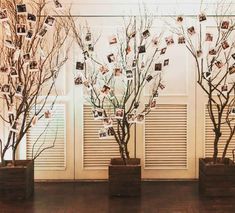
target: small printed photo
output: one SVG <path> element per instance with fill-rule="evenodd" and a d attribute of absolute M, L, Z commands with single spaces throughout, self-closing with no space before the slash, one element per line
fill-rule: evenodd
<path fill-rule="evenodd" d="M 91 41 L 91 33 L 89 32 L 87 32 L 85 37 L 85 41 Z"/>
<path fill-rule="evenodd" d="M 10 70 L 10 76 L 13 78 L 18 77 L 18 73 L 15 67 L 11 67 Z"/>
<path fill-rule="evenodd" d="M 133 71 L 131 70 L 126 70 L 126 77 L 128 80 L 132 80 L 133 78 Z"/>
<path fill-rule="evenodd" d="M 201 57 L 203 53 L 202 50 L 198 50 L 196 51 L 196 55 L 199 59 Z"/>
<path fill-rule="evenodd" d="M 168 36 L 170 37 L 166 37 L 165 39 L 167 46 L 174 44 L 174 41 L 173 36 Z"/>
<path fill-rule="evenodd" d="M 115 118 L 118 119 L 123 119 L 124 115 L 124 109 L 118 108 L 115 110 Z"/>
<path fill-rule="evenodd" d="M 134 108 L 137 109 L 139 107 L 140 103 L 139 102 L 135 102 L 134 104 Z"/>
<path fill-rule="evenodd" d="M 17 4 L 16 6 L 16 10 L 18 14 L 26 13 L 27 12 L 26 5 L 27 4 Z"/>
<path fill-rule="evenodd" d="M 229 21 L 222 21 L 221 25 L 221 29 L 227 30 L 229 27 Z"/>
<path fill-rule="evenodd" d="M 16 94 L 15 95 L 19 97 L 20 96 L 22 96 L 22 92 L 23 88 L 22 85 L 17 85 L 16 90 Z"/>
<path fill-rule="evenodd" d="M 111 55 L 110 53 L 107 57 L 109 63 L 111 63 L 115 61 L 115 57 L 113 53 Z"/>
<path fill-rule="evenodd" d="M 62 9 L 63 7 L 61 3 L 57 0 L 53 0 L 54 2 L 55 8 L 58 9 Z"/>
<path fill-rule="evenodd" d="M 118 43 L 117 42 L 117 37 L 114 35 L 113 35 L 109 37 L 109 43 L 110 45 Z"/>
<path fill-rule="evenodd" d="M 133 68 L 136 67 L 137 63 L 138 62 L 134 59 L 132 62 L 132 66 Z"/>
<path fill-rule="evenodd" d="M 195 30 L 194 26 L 191 26 L 191 27 L 187 29 L 188 34 L 190 35 L 194 35 L 196 33 Z"/>
<path fill-rule="evenodd" d="M 99 69 L 99 70 L 101 73 L 103 75 L 109 72 L 109 69 L 105 66 L 102 65 Z"/>
<path fill-rule="evenodd" d="M 155 71 L 161 71 L 162 69 L 162 63 L 159 63 L 155 64 Z"/>
<path fill-rule="evenodd" d="M 52 27 L 55 21 L 55 18 L 51 16 L 47 16 L 45 21 L 45 25 L 49 27 Z"/>
<path fill-rule="evenodd" d="M 38 66 L 38 62 L 34 60 L 33 60 L 29 62 L 29 71 L 34 72 L 38 71 L 39 67 Z"/>
<path fill-rule="evenodd" d="M 149 82 L 153 79 L 153 76 L 149 74 L 146 78 L 146 81 Z"/>
<path fill-rule="evenodd" d="M 16 24 L 16 31 L 17 35 L 26 35 L 26 24 Z"/>
<path fill-rule="evenodd" d="M 84 68 L 84 63 L 82 62 L 76 62 L 76 69 L 79 70 L 83 70 Z"/>
<path fill-rule="evenodd" d="M 234 53 L 231 55 L 234 60 L 235 60 L 235 53 Z"/>
<path fill-rule="evenodd" d="M 145 30 L 142 34 L 145 39 L 147 39 L 150 35 L 150 34 L 149 30 Z"/>
<path fill-rule="evenodd" d="M 83 81 L 82 76 L 77 76 L 76 78 L 75 76 L 74 83 L 76 85 L 82 85 L 83 83 Z"/>
<path fill-rule="evenodd" d="M 176 20 L 178 23 L 182 23 L 183 21 L 183 17 L 182 16 L 178 16 Z"/>
<path fill-rule="evenodd" d="M 185 37 L 183 36 L 179 36 L 178 39 L 178 44 L 185 44 L 186 40 L 185 42 Z"/>
<path fill-rule="evenodd" d="M 103 128 L 99 130 L 99 138 L 102 139 L 107 138 L 108 137 L 108 133 L 106 128 Z"/>
<path fill-rule="evenodd" d="M 142 45 L 138 47 L 139 54 L 140 53 L 145 53 L 146 52 L 146 48 L 145 45 Z"/>
<path fill-rule="evenodd" d="M 27 15 L 27 21 L 32 22 L 36 22 L 36 15 L 29 13 Z"/>
<path fill-rule="evenodd" d="M 228 90 L 228 85 L 226 84 L 221 86 L 221 91 L 223 92 L 227 92 Z"/>
<path fill-rule="evenodd" d="M 121 76 L 122 74 L 122 69 L 120 68 L 115 68 L 114 71 L 114 76 L 117 77 Z"/>
<path fill-rule="evenodd" d="M 88 44 L 88 51 L 93 52 L 94 50 L 94 46 L 92 44 Z"/>
<path fill-rule="evenodd" d="M 214 49 L 210 49 L 209 51 L 209 55 L 216 55 L 217 53 L 216 49 L 212 48 Z"/>
<path fill-rule="evenodd" d="M 152 40 L 152 43 L 155 45 L 157 45 L 159 41 L 159 37 L 158 36 L 154 36 Z"/>
<path fill-rule="evenodd" d="M 205 72 L 204 74 L 204 78 L 208 80 L 211 76 L 211 72 Z"/>
<path fill-rule="evenodd" d="M 30 55 L 31 54 L 27 53 L 23 55 L 23 60 L 26 64 L 27 63 L 30 61 Z"/>
<path fill-rule="evenodd" d="M 110 137 L 114 136 L 114 134 L 113 130 L 109 127 L 108 129 L 107 127 L 107 131 L 108 137 Z"/>
<path fill-rule="evenodd" d="M 162 48 L 160 52 L 160 55 L 165 54 L 167 49 L 166 47 L 164 48 Z"/>
<path fill-rule="evenodd" d="M 8 17 L 7 10 L 5 9 L 1 10 L 0 11 L 0 22 L 3 22 L 8 20 Z"/>
<path fill-rule="evenodd" d="M 199 16 L 199 22 L 206 21 L 207 19 L 205 13 L 200 13 L 202 14 L 199 14 L 198 18 Z"/>
<path fill-rule="evenodd" d="M 108 95 L 110 92 L 111 88 L 108 86 L 106 85 L 105 84 L 101 90 L 101 93 L 105 94 L 103 95 Z"/>
<path fill-rule="evenodd" d="M 83 54 L 84 56 L 84 60 L 88 60 L 86 59 L 89 58 L 89 52 L 88 51 L 84 51 Z"/>
<path fill-rule="evenodd" d="M 130 123 L 136 123 L 136 114 L 134 113 L 130 113 L 128 114 L 127 115 L 127 122 Z"/>
<path fill-rule="evenodd" d="M 31 40 L 33 36 L 34 32 L 33 30 L 28 30 L 25 36 L 26 41 L 27 40 Z"/>
<path fill-rule="evenodd" d="M 229 73 L 230 75 L 235 73 L 235 65 L 231 65 L 233 66 L 229 67 Z"/>
<path fill-rule="evenodd" d="M 137 123 L 143 123 L 145 118 L 145 114 L 141 113 L 142 114 L 137 114 L 137 115 L 136 119 Z"/>
<path fill-rule="evenodd" d="M 229 46 L 228 42 L 227 41 L 223 41 L 221 44 L 221 45 L 224 50 L 228 48 Z"/>
<path fill-rule="evenodd" d="M 38 37 L 40 38 L 43 38 L 47 32 L 48 31 L 46 27 L 44 25 L 43 29 L 42 27 L 38 33 Z"/>
<path fill-rule="evenodd" d="M 10 49 L 15 49 L 15 47 L 14 43 L 10 40 L 5 40 L 4 42 L 4 46 L 5 46 Z"/>
<path fill-rule="evenodd" d="M 4 94 L 9 94 L 10 92 L 10 85 L 8 84 L 4 84 L 3 86 L 2 84 L 1 92 Z"/>
<path fill-rule="evenodd" d="M 95 108 L 97 109 L 92 110 L 94 120 L 103 120 L 104 118 L 104 110 L 100 108 Z"/>
<path fill-rule="evenodd" d="M 216 61 L 215 64 L 218 69 L 221 69 L 223 66 L 224 65 L 221 60 L 220 61 Z"/>
<path fill-rule="evenodd" d="M 47 119 L 52 117 L 52 114 L 50 110 L 46 110 L 44 113 L 44 117 L 47 118 Z"/>
<path fill-rule="evenodd" d="M 235 115 L 235 108 L 234 106 L 231 110 L 231 115 Z"/>
<path fill-rule="evenodd" d="M 113 126 L 113 119 L 110 117 L 105 117 L 103 120 L 103 125 L 105 128 L 109 128 Z"/>
<path fill-rule="evenodd" d="M 83 83 L 83 85 L 88 89 L 86 90 L 90 91 L 92 90 L 92 86 L 89 81 L 85 80 Z"/>
<path fill-rule="evenodd" d="M 163 64 L 164 66 L 168 66 L 169 64 L 169 59 L 165 59 Z"/>
<path fill-rule="evenodd" d="M 8 67 L 6 66 L 1 66 L 0 69 L 0 74 L 5 74 L 5 75 L 9 74 L 10 71 Z"/>
<path fill-rule="evenodd" d="M 150 107 L 151 109 L 156 108 L 157 104 L 157 100 L 158 99 L 154 98 L 151 100 Z"/>
<path fill-rule="evenodd" d="M 164 85 L 161 83 L 159 83 L 159 87 L 161 90 L 165 89 L 165 85 Z"/>
<path fill-rule="evenodd" d="M 213 35 L 210 33 L 206 33 L 205 41 L 207 41 L 212 42 L 213 40 Z"/>

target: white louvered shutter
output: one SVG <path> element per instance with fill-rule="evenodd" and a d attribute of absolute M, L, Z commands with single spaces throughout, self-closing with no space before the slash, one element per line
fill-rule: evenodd
<path fill-rule="evenodd" d="M 187 168 L 187 105 L 183 104 L 159 104 L 156 109 L 152 110 L 146 117 L 145 124 L 145 169 L 183 169 Z"/>
<path fill-rule="evenodd" d="M 33 145 L 43 131 L 44 133 L 40 138 L 34 148 L 34 155 L 38 152 L 36 151 L 52 145 L 55 139 L 54 147 L 46 150 L 36 159 L 35 164 L 35 170 L 64 170 L 66 166 L 65 154 L 66 152 L 66 129 L 65 108 L 65 104 L 55 104 L 52 111 L 52 118 L 47 119 L 43 117 L 42 119 L 38 121 L 35 127 L 31 128 L 27 135 L 27 158 L 30 159 L 32 158 L 32 151 Z M 44 110 L 50 109 L 50 105 L 46 105 Z"/>
<path fill-rule="evenodd" d="M 205 108 L 205 157 L 213 157 L 213 148 L 214 138 L 213 125 L 210 119 L 210 117 L 206 106 Z M 222 133 L 218 147 L 219 148 L 219 152 L 218 157 L 221 157 L 226 143 L 226 139 L 228 139 L 230 132 L 229 127 L 225 125 L 222 125 L 221 131 Z M 232 159 L 232 150 L 235 149 L 235 138 L 234 136 L 228 148 L 227 154 L 226 158 L 227 157 Z M 235 125 L 235 122 L 233 122 L 233 125 Z M 217 117 L 216 115 L 215 119 Z"/>
<path fill-rule="evenodd" d="M 114 138 L 104 139 L 99 139 L 99 131 L 103 126 L 103 125 L 102 121 L 98 121 L 93 119 L 92 112 L 92 108 L 86 105 L 84 107 L 84 135 L 83 154 L 83 165 L 84 169 L 107 169 L 110 162 L 110 159 L 114 157 L 120 157 L 118 145 Z"/>

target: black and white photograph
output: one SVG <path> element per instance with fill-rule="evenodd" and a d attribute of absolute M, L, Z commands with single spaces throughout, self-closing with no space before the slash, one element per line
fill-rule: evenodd
<path fill-rule="evenodd" d="M 18 73 L 15 67 L 10 67 L 10 75 L 13 79 L 14 78 L 18 77 Z"/>
<path fill-rule="evenodd" d="M 84 63 L 82 62 L 76 62 L 76 69 L 79 70 L 84 70 Z"/>
<path fill-rule="evenodd" d="M 5 9 L 1 10 L 0 11 L 0 22 L 3 22 L 8 20 L 8 17 L 7 10 Z"/>
<path fill-rule="evenodd" d="M 229 67 L 229 74 L 231 75 L 235 73 L 235 65 L 233 63 L 233 65 Z"/>
<path fill-rule="evenodd" d="M 16 31 L 17 35 L 26 35 L 26 24 L 17 24 L 16 27 Z"/>
<path fill-rule="evenodd" d="M 150 33 L 148 29 L 146 30 L 142 33 L 142 34 L 145 39 L 147 39 L 150 35 Z"/>
<path fill-rule="evenodd" d="M 83 79 L 81 75 L 80 75 L 74 78 L 74 84 L 78 86 L 78 85 L 82 85 L 83 83 Z"/>
<path fill-rule="evenodd" d="M 162 48 L 160 51 L 160 55 L 162 55 L 166 53 L 167 48 L 165 47 L 166 48 Z"/>
<path fill-rule="evenodd" d="M 228 90 L 228 85 L 226 84 L 221 86 L 221 91 L 223 92 L 227 92 Z"/>
<path fill-rule="evenodd" d="M 4 75 L 8 75 L 10 71 L 9 67 L 7 66 L 1 66 L 0 69 L 0 76 L 1 74 Z"/>
<path fill-rule="evenodd" d="M 48 27 L 52 27 L 55 21 L 55 18 L 51 16 L 47 16 L 45 21 L 45 25 Z"/>
<path fill-rule="evenodd" d="M 115 57 L 113 53 L 112 53 L 108 55 L 107 58 L 109 63 L 111 63 L 115 61 Z"/>
<path fill-rule="evenodd" d="M 32 72 L 37 72 L 39 69 L 38 62 L 34 60 L 30 61 L 29 62 L 29 71 Z"/>
<path fill-rule="evenodd" d="M 37 17 L 36 19 L 36 17 L 37 16 L 31 13 L 28 13 L 27 16 L 27 21 L 30 22 L 36 22 Z"/>
<path fill-rule="evenodd" d="M 153 76 L 149 74 L 146 78 L 146 81 L 149 82 L 153 79 Z"/>
<path fill-rule="evenodd" d="M 20 14 L 25 14 L 27 12 L 26 5 L 27 4 L 17 4 L 16 7 L 17 13 Z"/>
<path fill-rule="evenodd" d="M 188 34 L 192 36 L 193 35 L 196 33 L 194 26 L 191 26 L 191 27 L 187 29 Z"/>
<path fill-rule="evenodd" d="M 206 15 L 205 13 L 201 13 L 200 15 L 199 13 L 198 19 L 199 17 L 199 22 L 202 22 L 207 20 Z"/>
<path fill-rule="evenodd" d="M 178 39 L 178 44 L 185 44 L 185 37 L 183 36 L 179 36 Z"/>
<path fill-rule="evenodd" d="M 104 139 L 108 137 L 108 130 L 105 128 L 103 128 L 99 130 L 99 137 L 100 139 Z"/>
<path fill-rule="evenodd" d="M 231 110 L 231 115 L 233 115 L 234 117 L 235 113 L 235 108 L 234 106 Z"/>
<path fill-rule="evenodd" d="M 85 36 L 85 41 L 90 42 L 91 40 L 91 33 L 89 32 L 87 32 Z"/>
<path fill-rule="evenodd" d="M 8 84 L 3 84 L 1 90 L 2 93 L 5 94 L 9 94 L 10 92 L 10 85 Z"/>
<path fill-rule="evenodd" d="M 53 0 L 54 2 L 55 8 L 59 10 L 63 8 L 62 4 L 58 1 L 60 0 Z"/>
<path fill-rule="evenodd" d="M 92 110 L 94 120 L 103 120 L 104 118 L 104 110 L 100 108 L 94 108 L 96 109 Z"/>
<path fill-rule="evenodd" d="M 131 70 L 126 70 L 126 77 L 128 80 L 132 80 L 133 78 L 133 71 Z"/>
<path fill-rule="evenodd" d="M 109 39 L 109 43 L 110 45 L 118 43 L 117 42 L 117 37 L 115 35 L 111 35 L 108 39 Z"/>
<path fill-rule="evenodd" d="M 163 66 L 168 66 L 169 64 L 169 59 L 165 59 L 163 63 Z"/>
<path fill-rule="evenodd" d="M 220 60 L 219 60 L 215 62 L 216 67 L 219 69 L 221 69 L 223 66 L 224 65 L 222 61 Z"/>
<path fill-rule="evenodd" d="M 145 45 L 142 45 L 138 47 L 138 51 L 141 55 L 141 53 L 145 53 L 146 52 L 146 48 Z"/>
<path fill-rule="evenodd" d="M 34 31 L 30 29 L 31 30 L 28 30 L 25 36 L 26 41 L 27 40 L 31 40 L 34 34 Z"/>
<path fill-rule="evenodd" d="M 182 23 L 183 21 L 183 16 L 178 16 L 176 20 L 178 24 L 179 23 Z"/>
<path fill-rule="evenodd" d="M 42 27 L 39 31 L 37 35 L 39 38 L 42 38 L 46 35 L 47 31 L 48 31 L 46 26 Z"/>
<path fill-rule="evenodd" d="M 23 90 L 22 92 L 23 89 L 23 86 L 20 84 L 16 86 L 16 90 L 15 94 L 17 97 L 21 97 L 22 95 Z"/>
<path fill-rule="evenodd" d="M 162 71 L 162 63 L 156 63 L 155 66 L 155 71 Z"/>
<path fill-rule="evenodd" d="M 118 119 L 123 119 L 124 115 L 124 109 L 120 108 L 116 108 L 115 111 L 115 118 Z"/>
<path fill-rule="evenodd" d="M 31 58 L 29 53 L 25 53 L 27 54 L 23 54 L 23 59 L 24 63 L 28 63 L 30 61 L 30 57 Z"/>
<path fill-rule="evenodd" d="M 231 56 L 235 61 L 235 54 L 234 52 Z"/>

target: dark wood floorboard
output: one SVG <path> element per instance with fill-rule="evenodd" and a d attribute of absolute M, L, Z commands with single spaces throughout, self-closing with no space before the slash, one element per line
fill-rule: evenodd
<path fill-rule="evenodd" d="M 105 182 L 82 182 L 78 183 L 35 183 L 35 193 L 33 198 L 27 201 L 12 201 L 4 202 L 0 201 L 0 213 L 81 213 L 235 213 L 235 198 L 205 198 L 198 195 L 198 182 L 144 182 L 142 185 L 142 196 L 139 198 L 120 198 L 116 197 L 110 198 L 108 195 L 108 184 Z"/>

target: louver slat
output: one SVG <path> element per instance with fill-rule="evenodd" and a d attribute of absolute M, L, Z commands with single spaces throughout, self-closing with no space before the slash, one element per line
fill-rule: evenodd
<path fill-rule="evenodd" d="M 92 109 L 88 106 L 84 106 L 84 133 L 83 140 L 84 138 L 83 157 L 83 165 L 85 169 L 107 169 L 111 158 L 120 156 L 118 146 L 114 138 L 104 139 L 99 139 L 99 137 L 98 133 L 99 129 L 103 127 L 102 122 L 103 121 L 97 121 L 93 119 L 92 113 Z"/>
<path fill-rule="evenodd" d="M 187 106 L 182 104 L 173 105 L 171 104 L 161 104 L 149 114 L 146 116 L 145 125 L 145 169 L 183 169 L 187 168 Z"/>
<path fill-rule="evenodd" d="M 214 144 L 213 146 L 214 141 L 213 126 L 211 121 L 209 115 L 207 108 L 205 106 L 205 157 L 212 157 L 213 155 Z M 225 146 L 226 141 L 228 138 L 230 133 L 229 128 L 227 125 L 222 125 L 221 132 L 222 130 L 222 136 L 220 140 L 220 142 L 218 146 L 219 150 L 218 157 L 221 157 L 222 155 L 223 150 Z M 235 147 L 235 138 L 234 136 L 228 148 L 227 155 L 227 157 L 232 159 L 232 151 Z M 235 124 L 235 120 L 232 124 L 234 126 Z M 214 117 L 217 118 L 217 117 L 218 116 Z"/>
<path fill-rule="evenodd" d="M 55 104 L 52 113 L 52 118 L 47 119 L 43 118 L 39 121 L 35 127 L 31 128 L 27 135 L 27 158 L 30 159 L 32 158 L 32 149 L 34 143 L 42 132 L 45 131 L 45 134 L 39 139 L 37 143 L 34 147 L 34 154 L 37 153 L 37 150 L 40 150 L 45 147 L 51 146 L 56 138 L 55 144 L 53 148 L 48 149 L 44 152 L 36 159 L 35 164 L 35 170 L 65 170 L 66 166 L 65 151 L 66 153 L 66 126 L 65 113 L 66 113 L 64 104 Z M 50 105 L 46 105 L 44 109 L 50 109 Z"/>

